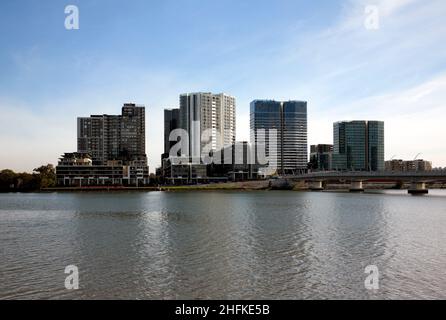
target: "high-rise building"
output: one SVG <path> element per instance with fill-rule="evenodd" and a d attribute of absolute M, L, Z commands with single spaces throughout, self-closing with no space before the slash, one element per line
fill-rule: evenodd
<path fill-rule="evenodd" d="M 124 104 L 122 111 L 120 145 L 119 147 L 121 159 L 130 161 L 137 160 L 142 160 L 146 159 L 145 130 L 145 106 L 138 106 L 134 104 Z"/>
<path fill-rule="evenodd" d="M 384 122 L 380 121 L 345 121 L 334 123 L 334 142 L 332 168 L 336 170 L 384 171 Z"/>
<path fill-rule="evenodd" d="M 89 187 L 96 186 L 143 186 L 149 184 L 149 168 L 147 164 L 147 157 L 145 151 L 145 107 L 132 104 L 124 104 L 121 115 L 93 115 L 89 117 L 81 117 L 77 119 L 78 130 L 77 134 L 78 152 L 63 154 L 56 168 L 57 184 L 61 186 Z"/>
<path fill-rule="evenodd" d="M 172 147 L 176 142 L 175 141 L 171 141 L 169 140 L 170 134 L 173 130 L 180 128 L 180 109 L 176 108 L 177 109 L 165 109 L 164 112 L 164 152 L 162 156 L 162 159 L 169 157 L 170 150 Z"/>
<path fill-rule="evenodd" d="M 216 94 L 200 92 L 201 93 L 190 93 L 180 95 L 180 127 L 189 133 L 189 146 L 185 153 L 194 158 L 195 161 L 203 155 L 212 150 L 219 150 L 235 143 L 236 131 L 236 122 L 235 118 L 236 108 L 236 102 L 234 97 L 224 94 Z"/>
<path fill-rule="evenodd" d="M 310 168 L 314 170 L 331 170 L 332 159 L 333 149 L 333 145 L 329 144 L 320 144 L 316 145 L 311 145 L 310 150 Z"/>
<path fill-rule="evenodd" d="M 104 120 L 105 116 L 98 116 L 93 115 L 90 117 L 77 117 L 77 147 L 78 153 L 88 153 L 92 159 L 95 159 L 95 163 L 103 163 L 106 159 L 107 148 L 104 144 Z"/>
<path fill-rule="evenodd" d="M 251 102 L 250 109 L 251 142 L 254 146 L 256 155 L 258 155 L 257 148 L 259 148 L 260 144 L 264 144 L 265 152 L 265 156 L 269 158 L 269 168 L 276 168 L 280 174 L 294 173 L 300 170 L 306 170 L 308 157 L 307 152 L 307 102 L 303 101 L 289 101 L 283 102 L 271 100 L 255 100 Z M 260 136 L 261 130 L 264 130 L 264 142 Z M 256 156 L 256 162 L 261 162 Z M 274 141 L 277 140 L 277 145 Z"/>
<path fill-rule="evenodd" d="M 143 165 L 147 163 L 147 157 L 145 151 L 145 107 L 132 104 L 124 104 L 121 115 L 93 115 L 89 117 L 79 117 L 77 121 L 78 143 L 78 152 L 90 154 L 94 164 L 103 165 L 109 160 L 120 160 L 127 162 L 139 163 Z"/>

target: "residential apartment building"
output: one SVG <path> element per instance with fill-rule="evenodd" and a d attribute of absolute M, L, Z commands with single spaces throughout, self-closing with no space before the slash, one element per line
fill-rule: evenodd
<path fill-rule="evenodd" d="M 65 153 L 59 160 L 56 170 L 57 183 L 59 186 L 74 187 L 110 186 L 141 186 L 149 184 L 149 170 L 148 166 L 127 165 L 123 165 L 122 161 L 118 160 L 110 160 L 101 165 L 93 165 L 90 155 L 81 153 L 73 152 L 75 153 Z"/>
<path fill-rule="evenodd" d="M 206 154 L 212 150 L 218 150 L 235 142 L 236 132 L 236 102 L 234 97 L 222 93 L 218 94 L 201 92 L 197 93 L 189 93 L 180 95 L 180 109 L 179 113 L 180 121 L 180 127 L 188 132 L 189 138 L 188 150 L 184 150 L 183 155 L 188 155 L 193 158 L 193 162 L 197 162 L 201 156 Z"/>
<path fill-rule="evenodd" d="M 77 138 L 78 152 L 66 153 L 60 158 L 56 171 L 58 185 L 83 187 L 92 186 L 115 186 L 119 185 L 140 186 L 149 184 L 149 168 L 147 164 L 147 156 L 145 150 L 145 107 L 132 104 L 124 104 L 121 115 L 93 115 L 89 117 L 81 117 L 77 119 Z"/>
<path fill-rule="evenodd" d="M 416 160 L 411 160 L 407 161 L 399 159 L 394 159 L 396 160 L 390 160 L 385 162 L 385 170 L 387 171 L 398 172 L 415 172 L 420 171 L 424 172 L 428 171 L 432 171 L 432 162 L 420 159 Z"/>
<path fill-rule="evenodd" d="M 121 115 L 93 115 L 89 117 L 79 117 L 77 120 L 77 138 L 78 152 L 90 154 L 94 165 L 102 165 L 109 160 L 121 160 L 126 163 L 135 162 L 147 165 L 147 157 L 145 151 L 145 107 L 132 104 L 124 104 Z"/>

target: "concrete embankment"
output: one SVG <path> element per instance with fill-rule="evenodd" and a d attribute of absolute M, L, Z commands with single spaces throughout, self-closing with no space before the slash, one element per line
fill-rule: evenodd
<path fill-rule="evenodd" d="M 267 180 L 262 180 L 260 181 L 232 182 L 228 183 L 205 184 L 199 185 L 184 185 L 172 186 L 168 185 L 164 186 L 144 187 L 135 188 L 137 187 L 107 186 L 85 187 L 65 187 L 47 188 L 40 190 L 43 192 L 81 192 L 104 191 L 201 191 L 224 190 L 240 190 L 244 191 L 253 190 L 266 190 L 270 188 L 269 181 Z"/>

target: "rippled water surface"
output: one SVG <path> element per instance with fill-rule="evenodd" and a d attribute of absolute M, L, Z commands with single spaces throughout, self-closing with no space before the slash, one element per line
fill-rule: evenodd
<path fill-rule="evenodd" d="M 94 193 L 0 194 L 0 299 L 46 298 L 57 299 L 275 299 L 349 299 L 446 298 L 446 192 L 434 191 L 426 197 L 412 197 L 402 191 L 358 194 L 324 192 L 318 193 L 276 191 L 272 192 Z M 372 264 L 378 266 L 380 273 L 380 289 L 374 292 L 364 289 L 365 267 Z M 65 266 L 74 264 L 80 269 L 79 290 L 69 291 L 64 288 Z"/>

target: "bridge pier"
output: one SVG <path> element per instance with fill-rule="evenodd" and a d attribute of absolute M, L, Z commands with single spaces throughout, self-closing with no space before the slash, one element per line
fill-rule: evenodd
<path fill-rule="evenodd" d="M 426 183 L 424 182 L 412 182 L 412 183 L 408 191 L 409 194 L 414 195 L 421 195 L 428 194 L 428 190 L 426 187 Z"/>
<path fill-rule="evenodd" d="M 315 181 L 311 181 L 310 184 L 310 188 L 308 188 L 312 191 L 320 191 L 324 190 L 323 183 L 323 181 L 321 180 L 317 180 Z"/>
<path fill-rule="evenodd" d="M 351 181 L 351 185 L 349 191 L 352 192 L 362 192 L 364 191 L 363 184 L 362 180 L 357 180 L 355 181 Z"/>
<path fill-rule="evenodd" d="M 435 183 L 444 183 L 446 180 L 446 170 L 436 170 L 431 172 L 426 172 L 422 171 L 416 172 L 371 171 L 326 171 L 303 173 L 296 175 L 285 176 L 292 181 L 298 181 L 308 190 L 320 190 L 327 189 L 326 182 L 330 181 L 344 185 L 346 182 L 351 185 L 346 187 L 352 192 L 361 192 L 365 190 L 363 183 L 371 184 L 376 183 L 388 183 L 393 182 L 397 183 L 398 188 L 402 188 L 407 183 L 412 183 L 408 191 L 409 194 L 428 194 L 428 184 Z"/>

